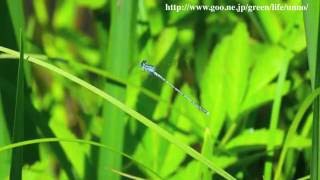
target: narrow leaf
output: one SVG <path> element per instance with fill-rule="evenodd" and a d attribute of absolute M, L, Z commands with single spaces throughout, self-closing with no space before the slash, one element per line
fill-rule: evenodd
<path fill-rule="evenodd" d="M 21 40 L 20 49 L 21 49 L 18 69 L 17 88 L 16 93 L 16 97 L 15 112 L 13 125 L 12 142 L 18 142 L 23 140 L 24 138 L 24 69 L 23 65 L 24 59 L 24 45 L 22 31 L 20 35 L 21 36 Z M 11 170 L 10 175 L 11 179 L 14 179 L 18 180 L 22 178 L 23 155 L 23 150 L 22 148 L 18 148 L 18 149 L 13 150 L 12 159 Z"/>

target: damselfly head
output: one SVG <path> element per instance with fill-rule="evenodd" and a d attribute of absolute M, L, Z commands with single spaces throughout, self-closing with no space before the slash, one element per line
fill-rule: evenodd
<path fill-rule="evenodd" d="M 149 72 L 150 73 L 155 72 L 155 67 L 146 63 L 148 62 L 146 60 L 142 60 L 140 63 L 140 67 L 145 71 Z"/>
<path fill-rule="evenodd" d="M 147 63 L 147 61 L 146 60 L 142 60 L 140 63 L 140 67 L 144 67 Z"/>

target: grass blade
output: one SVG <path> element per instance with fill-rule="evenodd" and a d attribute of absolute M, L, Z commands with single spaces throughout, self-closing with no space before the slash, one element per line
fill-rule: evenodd
<path fill-rule="evenodd" d="M 213 145 L 213 141 L 212 136 L 209 129 L 207 128 L 204 133 L 204 141 L 201 150 L 201 154 L 209 159 L 212 159 L 213 148 L 212 143 Z M 202 179 L 211 179 L 212 174 L 211 171 L 209 171 L 208 167 L 207 167 L 202 164 L 200 164 L 200 170 L 199 172 L 200 176 L 198 176 Z"/>
<path fill-rule="evenodd" d="M 106 70 L 100 69 L 83 63 L 77 62 L 67 62 L 66 60 L 66 65 L 67 63 L 71 69 L 73 67 L 71 66 L 76 66 L 82 70 L 95 74 L 113 82 L 115 82 L 123 86 L 135 88 L 145 95 L 154 100 L 165 104 L 170 108 L 188 118 L 189 117 L 178 108 L 174 107 L 169 101 L 161 97 L 155 93 L 148 89 L 140 86 L 135 83 L 133 83 L 123 78 L 120 78 L 114 75 L 110 72 Z M 55 60 L 54 58 L 50 58 L 45 55 L 39 54 L 26 54 L 27 56 L 31 56 L 39 59 L 44 61 L 51 60 Z M 9 54 L 0 54 L 0 59 L 15 59 L 18 58 Z M 56 65 L 54 62 L 52 64 Z M 59 67 L 58 63 L 57 66 Z"/>
<path fill-rule="evenodd" d="M 134 176 L 130 174 L 125 173 L 114 169 L 111 169 L 111 171 L 119 175 L 128 179 L 141 180 L 147 180 L 145 179 L 140 177 Z"/>
<path fill-rule="evenodd" d="M 309 175 L 296 179 L 299 180 L 309 180 L 310 179 L 310 175 Z"/>
<path fill-rule="evenodd" d="M 164 179 L 151 169 L 143 165 L 143 164 L 136 160 L 131 156 L 125 153 L 117 151 L 114 149 L 110 147 L 100 143 L 93 141 L 86 140 L 80 139 L 74 139 L 54 138 L 38 138 L 40 139 L 27 140 L 3 146 L 0 147 L 0 153 L 3 153 L 3 151 L 6 151 L 17 148 L 21 148 L 24 146 L 35 144 L 43 143 L 64 142 L 74 143 L 87 144 L 93 146 L 99 147 L 107 150 L 114 153 L 115 155 L 115 153 L 125 157 L 133 161 L 133 162 L 149 171 L 153 174 L 160 179 Z"/>
<path fill-rule="evenodd" d="M 20 34 L 20 30 L 23 26 L 24 28 L 24 19 L 23 2 L 25 1 L 19 0 L 7 0 L 7 4 L 11 18 L 13 25 L 13 27 L 16 39 L 17 44 L 21 44 Z"/>
<path fill-rule="evenodd" d="M 305 99 L 298 111 L 293 121 L 290 126 L 286 137 L 284 141 L 284 143 L 280 156 L 275 174 L 274 179 L 279 179 L 281 175 L 282 168 L 285 160 L 286 154 L 288 151 L 289 145 L 292 138 L 293 140 L 293 138 L 300 123 L 304 115 L 307 110 L 311 105 L 314 100 L 320 95 L 320 88 L 317 88 Z"/>
<path fill-rule="evenodd" d="M 0 101 L 1 105 L 0 120 L 0 146 L 4 143 L 9 143 L 12 135 L 13 123 L 14 118 L 15 114 L 15 100 L 16 102 L 15 92 L 18 88 L 14 87 L 16 86 L 17 75 L 18 63 L 10 63 L 7 61 L 3 61 L 0 66 L 0 76 L 1 82 L 0 93 L 2 97 Z M 0 20 L 1 24 L 0 37 L 0 44 L 4 44 L 9 47 L 14 48 L 18 48 L 19 42 L 19 31 L 22 26 L 23 28 L 22 1 L 18 0 L 9 0 L 5 1 L 0 1 Z M 10 173 L 12 153 L 11 151 L 0 156 L 0 179 L 8 179 Z"/>
<path fill-rule="evenodd" d="M 308 57 L 312 83 L 314 89 L 320 86 L 320 43 L 319 45 L 320 39 L 319 31 L 320 17 L 320 3 L 318 0 L 314 0 L 310 1 L 304 0 L 303 2 L 305 5 L 308 4 L 309 8 L 305 13 L 305 22 L 307 41 Z M 312 147 L 311 168 L 311 179 L 320 179 L 320 101 L 319 97 L 314 100 L 313 119 Z"/>
<path fill-rule="evenodd" d="M 0 146 L 10 143 L 10 139 L 9 134 L 8 127 L 5 119 L 2 105 L 3 103 L 1 96 L 1 92 L 0 94 L 0 133 Z M 1 156 L 0 157 L 0 179 L 6 179 L 9 177 L 11 160 L 11 152 L 6 152 Z"/>
<path fill-rule="evenodd" d="M 273 131 L 277 130 L 278 123 L 279 121 L 279 117 L 281 105 L 282 97 L 282 90 L 285 82 L 288 66 L 288 61 L 284 61 L 282 65 L 280 73 L 278 78 L 277 87 L 274 98 L 274 100 L 272 108 L 271 118 L 269 130 L 273 132 Z M 272 179 L 272 175 L 273 163 L 272 161 L 267 160 L 264 167 L 264 179 L 266 180 L 270 180 Z M 273 160 L 274 153 L 273 148 L 274 150 L 274 138 L 275 138 L 271 132 L 270 140 L 267 146 L 268 157 Z"/>
<path fill-rule="evenodd" d="M 24 138 L 24 69 L 23 65 L 24 59 L 24 45 L 22 31 L 20 35 L 21 36 L 21 40 L 20 49 L 21 49 L 20 54 L 18 70 L 17 87 L 16 93 L 16 97 L 15 112 L 13 125 L 12 142 L 18 142 L 23 140 Z M 19 149 L 15 149 L 12 154 L 12 161 L 11 165 L 10 178 L 15 179 L 21 179 L 22 177 L 23 155 L 23 150 L 24 149 L 20 148 Z"/>
<path fill-rule="evenodd" d="M 50 64 L 29 56 L 28 61 L 38 65 L 64 77 L 77 84 L 85 88 L 95 94 L 101 97 L 120 109 L 124 112 L 131 116 L 158 134 L 162 137 L 178 147 L 187 154 L 205 165 L 218 174 L 226 179 L 235 179 L 234 177 L 222 169 L 218 167 L 205 157 L 191 147 L 176 139 L 176 137 L 171 134 L 152 121 L 141 114 L 130 108 L 118 100 L 108 94 L 85 81 L 77 77 Z M 18 52 L 4 47 L 0 46 L 0 51 L 14 56 L 18 56 L 19 54 Z"/>
<path fill-rule="evenodd" d="M 135 13 L 137 5 L 132 0 L 125 3 L 120 3 L 116 0 L 111 0 L 111 25 L 109 46 L 108 53 L 108 60 L 105 67 L 113 74 L 124 79 L 126 79 L 128 75 L 129 65 L 132 59 L 133 45 L 134 24 L 136 13 Z M 119 151 L 123 151 L 125 122 L 126 117 L 125 113 L 115 107 L 112 104 L 106 103 L 103 108 L 103 117 L 104 121 L 101 139 L 102 143 L 115 148 Z M 102 149 L 100 152 L 99 157 L 98 179 L 120 179 L 120 176 L 114 173 L 105 170 L 105 167 L 121 170 L 122 164 L 121 156 L 116 156 Z M 123 101 L 125 98 L 125 89 L 108 82 L 105 86 L 105 90 L 111 95 Z"/>

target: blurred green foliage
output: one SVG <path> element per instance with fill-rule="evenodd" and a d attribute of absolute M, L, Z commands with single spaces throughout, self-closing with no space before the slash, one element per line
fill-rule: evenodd
<path fill-rule="evenodd" d="M 280 153 L 285 142 L 288 149 L 283 166 L 279 170 L 281 179 L 295 179 L 310 174 L 312 113 L 309 108 L 290 139 L 284 141 L 288 132 L 302 103 L 311 91 L 311 77 L 308 68 L 303 12 L 293 11 L 260 11 L 239 13 L 229 11 L 211 12 L 199 11 L 165 11 L 165 3 L 220 5 L 248 3 L 244 0 L 235 1 L 223 0 L 190 0 L 172 1 L 142 0 L 136 1 L 114 0 L 100 0 L 88 1 L 62 0 L 12 1 L 0 1 L 0 20 L 1 24 L 0 45 L 17 50 L 20 43 L 18 33 L 20 28 L 24 28 L 26 37 L 24 53 L 50 63 L 98 87 L 156 123 L 169 132 L 180 142 L 190 146 L 207 158 L 215 165 L 222 168 L 237 179 L 270 179 L 275 177 Z M 118 152 L 129 154 L 132 159 L 124 158 L 121 154 L 91 146 L 66 142 L 32 145 L 30 150 L 24 149 L 24 165 L 22 169 L 22 179 L 120 179 L 127 175 L 152 179 L 218 179 L 222 178 L 203 164 L 189 157 L 187 151 L 169 142 L 152 129 L 146 127 L 112 104 L 105 101 L 83 87 L 76 85 L 65 78 L 36 65 L 28 63 L 24 66 L 25 89 L 24 91 L 24 140 L 49 137 L 72 138 L 99 141 Z M 13 120 L 16 97 L 14 92 L 19 89 L 17 82 L 18 61 L 14 61 L 3 52 L 0 57 L 0 147 L 14 142 Z M 142 59 L 146 59 L 167 79 L 210 111 L 210 115 L 206 116 L 168 86 L 140 69 L 139 64 Z M 10 166 L 16 162 L 10 160 L 11 152 L 0 152 L 0 179 L 9 178 Z M 249 2 L 256 5 L 276 3 L 300 5 L 301 0 L 254 0 Z M 281 83 L 279 73 L 286 69 Z M 309 21 L 308 28 L 312 26 Z"/>

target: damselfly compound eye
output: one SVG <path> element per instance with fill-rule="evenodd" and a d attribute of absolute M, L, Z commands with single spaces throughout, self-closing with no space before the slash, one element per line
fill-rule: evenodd
<path fill-rule="evenodd" d="M 144 67 L 147 62 L 146 60 L 142 60 L 140 63 L 140 67 Z"/>
<path fill-rule="evenodd" d="M 151 73 L 155 72 L 155 67 L 146 63 L 148 62 L 146 60 L 142 60 L 144 61 L 141 61 L 140 66 L 143 70 L 148 72 Z"/>

